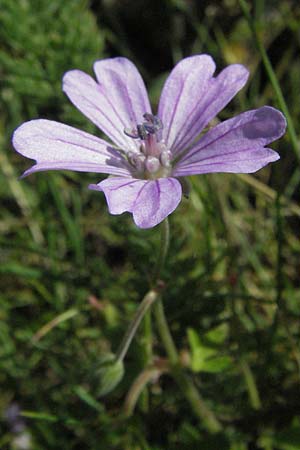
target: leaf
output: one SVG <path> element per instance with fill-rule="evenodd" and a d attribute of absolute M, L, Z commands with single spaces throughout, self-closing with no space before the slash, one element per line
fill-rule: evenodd
<path fill-rule="evenodd" d="M 190 327 L 188 330 L 188 339 L 191 350 L 191 367 L 192 371 L 197 372 L 203 371 L 213 373 L 221 372 L 227 369 L 231 364 L 231 358 L 226 355 L 220 355 L 220 351 L 222 350 L 218 344 L 222 344 L 227 336 L 227 330 L 221 325 L 206 333 L 203 338 L 200 338 L 196 331 Z"/>
<path fill-rule="evenodd" d="M 291 427 L 280 432 L 274 436 L 274 445 L 279 448 L 277 449 L 284 450 L 299 450 L 300 446 L 300 427 L 298 426 L 292 425 Z"/>
<path fill-rule="evenodd" d="M 223 323 L 209 331 L 204 335 L 204 338 L 213 343 L 219 345 L 223 343 L 227 337 L 228 335 L 228 325 L 227 323 Z"/>
<path fill-rule="evenodd" d="M 80 399 L 91 407 L 99 412 L 103 412 L 105 410 L 104 409 L 103 405 L 93 398 L 88 392 L 88 391 L 81 386 L 76 386 L 73 388 L 75 393 Z"/>

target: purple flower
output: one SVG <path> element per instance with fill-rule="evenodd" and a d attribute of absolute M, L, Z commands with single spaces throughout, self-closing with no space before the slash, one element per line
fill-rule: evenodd
<path fill-rule="evenodd" d="M 266 106 L 243 113 L 216 126 L 204 134 L 200 134 L 213 118 L 219 113 L 245 84 L 248 77 L 248 70 L 238 63 L 229 66 L 214 78 L 215 64 L 211 57 L 205 54 L 186 58 L 176 65 L 164 85 L 158 107 L 157 115 L 153 115 L 144 83 L 136 67 L 126 58 L 116 58 L 97 61 L 94 66 L 97 81 L 83 72 L 76 70 L 68 71 L 63 77 L 63 90 L 75 106 L 106 134 L 111 143 L 61 123 L 47 120 L 32 120 L 21 125 L 13 134 L 13 145 L 18 152 L 25 156 L 36 160 L 36 164 L 24 173 L 24 177 L 36 171 L 53 170 L 69 170 L 105 173 L 113 176 L 95 185 L 89 185 L 90 189 L 104 191 L 111 214 L 120 214 L 126 211 L 131 212 L 138 227 L 147 228 L 155 226 L 176 209 L 182 197 L 180 177 L 213 172 L 251 173 L 278 159 L 280 155 L 265 146 L 283 135 L 286 127 L 285 117 L 276 109 Z"/>

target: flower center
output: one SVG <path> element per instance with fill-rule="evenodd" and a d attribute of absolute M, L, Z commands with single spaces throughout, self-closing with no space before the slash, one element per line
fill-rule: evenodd
<path fill-rule="evenodd" d="M 171 169 L 171 152 L 169 152 L 162 138 L 162 133 L 163 125 L 160 118 L 149 113 L 145 113 L 143 116 L 145 120 L 142 124 L 137 124 L 136 128 L 125 128 L 124 133 L 133 139 L 140 139 L 140 144 L 139 151 L 135 152 L 131 151 L 127 153 L 127 158 L 129 162 L 133 167 L 136 173 L 144 178 L 154 179 L 169 176 Z"/>

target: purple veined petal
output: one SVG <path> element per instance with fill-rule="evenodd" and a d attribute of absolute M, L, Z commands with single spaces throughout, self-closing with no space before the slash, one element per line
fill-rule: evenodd
<path fill-rule="evenodd" d="M 25 172 L 23 176 L 26 176 L 34 172 L 48 170 L 71 170 L 93 172 L 127 176 L 130 175 L 130 167 L 124 158 L 106 142 L 99 138 L 77 129 L 54 121 L 39 119 L 26 122 L 14 131 L 12 142 L 17 152 L 29 158 L 36 160 L 37 164 Z"/>
<path fill-rule="evenodd" d="M 63 79 L 63 90 L 75 106 L 98 127 L 116 144 L 125 150 L 128 149 L 135 149 L 138 143 L 124 134 L 124 129 L 134 126 L 143 121 L 143 114 L 147 112 L 151 113 L 151 109 L 148 97 L 144 83 L 135 65 L 125 58 L 112 58 L 98 61 L 94 64 L 94 69 L 98 83 L 91 77 L 83 72 L 78 70 L 73 70 L 66 73 Z"/>
<path fill-rule="evenodd" d="M 280 158 L 278 153 L 268 148 L 252 149 L 244 149 L 240 151 L 236 151 L 231 154 L 228 154 L 222 157 L 215 157 L 197 164 L 192 164 L 181 167 L 177 167 L 174 171 L 173 176 L 187 176 L 199 174 L 216 173 L 214 172 L 222 173 L 252 173 L 257 171 L 271 162 L 274 162 Z"/>
<path fill-rule="evenodd" d="M 176 65 L 171 72 L 164 85 L 161 95 L 158 108 L 158 115 L 162 121 L 164 128 L 163 133 L 164 139 L 169 149 L 176 153 L 176 149 L 173 145 L 178 134 L 183 128 L 186 123 L 190 121 L 192 111 L 196 108 L 200 98 L 204 96 L 207 89 L 207 85 L 215 70 L 215 64 L 212 58 L 208 55 L 203 54 L 185 58 Z"/>
<path fill-rule="evenodd" d="M 214 78 L 215 65 L 211 57 L 207 55 L 197 55 L 183 60 L 175 66 L 165 84 L 162 93 L 159 105 L 158 114 L 164 125 L 164 137 L 167 145 L 174 155 L 178 155 L 183 150 L 189 146 L 207 125 L 230 101 L 245 84 L 248 78 L 249 72 L 244 66 L 237 64 L 230 65 L 221 72 L 218 76 Z"/>
<path fill-rule="evenodd" d="M 140 191 L 144 186 L 148 182 L 145 180 L 141 180 L 128 177 L 110 177 L 97 184 L 93 184 L 89 185 L 90 189 L 104 192 L 108 205 L 109 210 L 111 214 L 116 215 L 121 214 L 124 212 L 132 212 L 134 203 Z"/>
<path fill-rule="evenodd" d="M 135 126 L 145 120 L 143 116 L 146 112 L 151 114 L 151 108 L 146 88 L 143 80 L 139 72 L 134 64 L 126 58 L 122 57 L 99 60 L 94 63 L 94 71 L 99 85 L 107 92 L 114 107 L 123 119 L 126 127 Z"/>
<path fill-rule="evenodd" d="M 160 179 L 148 181 L 140 192 L 140 193 L 135 202 L 133 210 L 133 217 L 136 224 L 142 228 L 149 228 L 155 226 L 166 218 L 169 214 L 173 212 L 181 201 L 182 193 L 182 189 L 179 181 L 173 178 L 158 178 Z"/>
<path fill-rule="evenodd" d="M 149 228 L 153 227 L 165 219 L 169 214 L 173 212 L 180 202 L 182 194 L 181 186 L 178 180 L 171 178 L 162 178 L 155 180 L 141 180 L 129 178 L 124 178 L 110 177 L 96 185 L 90 185 L 91 189 L 104 192 L 108 205 L 111 214 L 120 214 L 126 211 L 132 213 L 136 225 L 141 228 Z"/>
<path fill-rule="evenodd" d="M 218 125 L 206 133 L 187 153 L 178 163 L 173 172 L 173 176 L 182 176 L 213 172 L 221 172 L 250 173 L 260 169 L 270 162 L 276 161 L 280 157 L 277 153 L 265 146 L 282 136 L 286 128 L 286 121 L 281 112 L 271 107 L 266 106 L 256 110 L 252 110 L 241 114 Z"/>

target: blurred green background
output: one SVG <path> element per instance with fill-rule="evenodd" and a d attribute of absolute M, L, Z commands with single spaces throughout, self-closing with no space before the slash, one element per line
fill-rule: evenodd
<path fill-rule="evenodd" d="M 299 236 L 299 142 L 296 135 L 300 133 L 300 4 L 291 0 L 249 1 L 249 18 L 239 1 L 155 0 L 107 0 L 103 1 L 59 0 L 0 0 L 0 232 L 0 449 L 115 449 L 138 450 L 182 449 L 225 450 L 300 450 L 300 364 L 299 331 L 300 305 L 299 266 L 300 249 Z M 100 133 L 70 103 L 61 90 L 61 80 L 65 71 L 77 68 L 91 73 L 93 61 L 106 57 L 121 55 L 132 59 L 143 75 L 155 107 L 164 80 L 175 63 L 183 57 L 197 53 L 211 53 L 219 70 L 232 62 L 244 63 L 251 71 L 250 82 L 218 117 L 223 120 L 235 114 L 267 104 L 282 109 L 282 100 L 286 102 L 291 118 L 290 133 L 272 146 L 281 154 L 281 160 L 253 175 L 217 174 L 193 177 L 191 198 L 184 200 L 171 218 L 171 249 L 163 276 L 166 284 L 164 303 L 169 323 L 186 369 L 210 407 L 222 423 L 223 430 L 214 436 L 192 415 L 190 407 L 168 373 L 159 373 L 167 358 L 153 326 L 153 348 L 158 374 L 146 388 L 130 417 L 124 417 L 124 403 L 134 381 L 145 369 L 145 343 L 142 326 L 126 358 L 126 374 L 117 389 L 104 398 L 97 398 L 97 362 L 105 352 L 116 349 L 139 302 L 147 290 L 152 268 L 159 248 L 159 229 L 139 230 L 128 215 L 110 216 L 103 195 L 87 190 L 88 183 L 100 181 L 101 176 L 81 173 L 40 173 L 21 181 L 17 178 L 31 163 L 13 152 L 10 141 L 13 130 L 24 121 L 40 117 L 57 120 L 93 133 Z M 283 99 L 276 88 L 276 82 L 282 87 Z M 270 76 L 269 61 L 274 70 L 274 77 Z"/>

